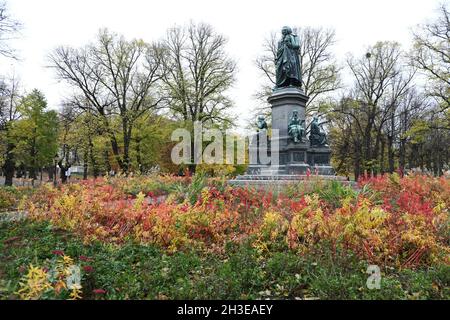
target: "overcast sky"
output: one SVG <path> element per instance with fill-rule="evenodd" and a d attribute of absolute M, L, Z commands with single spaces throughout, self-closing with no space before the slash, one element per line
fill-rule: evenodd
<path fill-rule="evenodd" d="M 24 24 L 21 39 L 13 43 L 22 58 L 19 62 L 0 60 L 2 74 L 13 71 L 19 75 L 26 90 L 37 88 L 44 92 L 51 108 L 58 108 L 64 92 L 63 86 L 56 81 L 53 71 L 46 69 L 46 57 L 51 50 L 59 45 L 82 46 L 95 38 L 99 28 L 106 27 L 129 38 L 141 38 L 147 41 L 156 40 L 164 35 L 166 29 L 176 24 L 184 24 L 190 21 L 209 23 L 229 39 L 227 50 L 238 63 L 237 81 L 230 93 L 236 104 L 234 112 L 240 116 L 241 126 L 256 102 L 251 96 L 257 91 L 259 74 L 254 65 L 254 61 L 260 50 L 264 38 L 272 31 L 278 31 L 283 25 L 300 26 L 321 26 L 335 28 L 338 42 L 335 48 L 337 58 L 342 61 L 347 53 L 363 54 L 366 47 L 380 40 L 396 40 L 407 48 L 411 42 L 411 28 L 417 24 L 435 16 L 435 10 L 442 1 L 428 0 L 296 0 L 292 1 L 240 0 L 102 0 L 7 0 L 10 13 Z"/>

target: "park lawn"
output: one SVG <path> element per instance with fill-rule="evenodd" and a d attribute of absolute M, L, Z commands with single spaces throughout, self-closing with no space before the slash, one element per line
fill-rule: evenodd
<path fill-rule="evenodd" d="M 17 222 L 0 222 L 0 299 L 18 299 L 19 282 L 26 273 L 29 265 L 51 268 L 51 262 L 63 254 L 72 258 L 74 262 L 82 267 L 82 281 L 81 298 L 86 299 L 262 299 L 266 298 L 279 299 L 449 299 L 450 267 L 446 265 L 408 269 L 385 268 L 382 272 L 381 288 L 370 290 L 366 287 L 368 263 L 347 253 L 332 256 L 325 253 L 318 255 L 299 255 L 289 251 L 261 254 L 248 243 L 236 244 L 228 243 L 223 254 L 188 251 L 180 251 L 169 254 L 164 250 L 153 245 L 142 245 L 130 242 L 117 245 L 95 241 L 85 245 L 81 239 L 70 232 L 53 227 L 50 222 L 34 222 L 29 219 Z M 50 289 L 41 299 L 66 298 L 63 294 L 57 294 Z"/>

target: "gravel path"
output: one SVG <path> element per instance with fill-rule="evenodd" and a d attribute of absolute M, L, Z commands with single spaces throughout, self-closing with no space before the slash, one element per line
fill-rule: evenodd
<path fill-rule="evenodd" d="M 0 222 L 15 222 L 20 221 L 26 219 L 27 215 L 27 212 L 25 211 L 11 211 L 9 212 L 0 212 Z"/>

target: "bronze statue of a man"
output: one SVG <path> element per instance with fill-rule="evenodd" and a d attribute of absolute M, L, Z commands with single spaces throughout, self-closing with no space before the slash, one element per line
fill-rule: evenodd
<path fill-rule="evenodd" d="M 263 115 L 259 115 L 257 118 L 257 123 L 256 123 L 259 130 L 267 130 L 268 128 L 267 122 L 265 121 L 265 117 Z"/>
<path fill-rule="evenodd" d="M 304 121 L 300 120 L 298 116 L 298 111 L 294 110 L 291 118 L 288 125 L 288 133 L 294 142 L 295 143 L 303 142 L 303 138 L 305 130 L 303 125 Z"/>
<path fill-rule="evenodd" d="M 276 88 L 289 87 L 287 86 L 302 87 L 299 53 L 300 46 L 298 36 L 292 33 L 292 29 L 286 26 L 282 28 L 282 39 L 278 43 L 277 56 L 275 61 L 276 69 Z"/>
<path fill-rule="evenodd" d="M 311 123 L 310 138 L 310 145 L 313 146 L 323 146 L 328 147 L 328 143 L 326 134 L 325 133 L 321 131 L 320 126 L 318 122 L 318 118 L 317 117 L 313 117 L 313 121 Z"/>

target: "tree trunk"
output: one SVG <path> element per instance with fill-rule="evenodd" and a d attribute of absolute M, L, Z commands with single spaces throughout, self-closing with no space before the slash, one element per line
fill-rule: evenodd
<path fill-rule="evenodd" d="M 48 179 L 49 181 L 53 181 L 54 177 L 55 174 L 56 176 L 56 170 L 55 165 L 51 165 L 53 166 L 49 166 L 46 168 L 48 175 Z"/>
<path fill-rule="evenodd" d="M 94 178 L 97 178 L 99 174 L 99 172 L 97 164 L 94 153 L 94 146 L 91 138 L 89 135 L 89 155 L 91 162 Z"/>
<path fill-rule="evenodd" d="M 113 154 L 118 164 L 121 169 L 122 171 L 123 169 L 123 162 L 120 156 L 120 152 L 118 144 L 116 139 L 114 138 L 116 137 L 112 137 L 110 138 Z M 108 161 L 109 163 L 109 158 Z"/>
<path fill-rule="evenodd" d="M 366 128 L 365 132 L 364 143 L 364 159 L 366 162 L 370 160 L 372 155 L 371 152 L 371 142 L 372 144 L 371 137 L 371 125 L 368 125 Z"/>
<path fill-rule="evenodd" d="M 21 178 L 25 177 L 25 169 L 23 165 L 24 164 L 21 164 L 16 171 L 16 178 Z"/>
<path fill-rule="evenodd" d="M 192 177 L 195 174 L 197 165 L 196 163 L 195 148 L 195 138 L 193 139 L 191 139 L 191 163 L 188 165 L 189 173 Z M 195 137 L 195 134 L 191 134 L 192 137 Z"/>
<path fill-rule="evenodd" d="M 406 155 L 406 141 L 405 139 L 401 139 L 400 141 L 399 156 L 399 168 L 400 168 L 402 173 L 404 173 L 405 169 Z M 411 163 L 410 166 L 411 168 Z"/>
<path fill-rule="evenodd" d="M 380 158 L 380 164 L 378 170 L 375 171 L 375 177 L 379 172 L 383 173 L 384 171 L 384 150 L 385 138 L 383 133 L 382 132 L 382 125 L 380 125 L 376 132 L 376 137 L 375 142 L 376 140 L 373 150 L 372 159 L 377 160 Z M 380 147 L 381 144 L 381 149 Z"/>
<path fill-rule="evenodd" d="M 138 138 L 136 140 L 136 159 L 139 171 L 143 170 L 142 169 L 141 152 L 140 146 L 141 142 L 141 140 L 142 139 Z"/>
<path fill-rule="evenodd" d="M 393 135 L 391 134 L 389 134 L 387 138 L 388 138 L 388 154 L 389 172 L 392 173 L 393 173 L 395 169 L 394 153 L 393 148 Z"/>
<path fill-rule="evenodd" d="M 36 168 L 32 166 L 32 167 L 29 168 L 29 177 L 34 180 L 36 180 L 37 179 Z"/>
<path fill-rule="evenodd" d="M 83 180 L 87 180 L 88 176 L 88 155 L 85 151 L 84 153 L 83 160 Z"/>
<path fill-rule="evenodd" d="M 381 138 L 381 142 L 380 159 L 380 168 L 381 174 L 384 174 L 385 172 L 385 138 L 383 138 L 385 137 Z"/>
<path fill-rule="evenodd" d="M 4 162 L 3 169 L 5 177 L 5 186 L 12 186 L 13 184 L 14 171 L 15 167 L 13 154 L 12 151 L 14 147 L 12 144 L 8 144 L 7 147 L 6 157 Z"/>
<path fill-rule="evenodd" d="M 104 159 L 107 171 L 108 172 L 110 172 L 112 169 L 111 162 L 110 164 L 109 158 L 109 154 L 108 150 L 105 150 L 104 153 Z"/>
<path fill-rule="evenodd" d="M 131 125 L 129 125 L 127 121 L 123 121 L 123 136 L 124 146 L 123 155 L 122 170 L 125 175 L 129 175 L 128 174 L 130 170 L 130 163 L 129 150 L 131 139 L 131 129 L 132 129 Z"/>
<path fill-rule="evenodd" d="M 354 169 L 355 181 L 358 181 L 358 179 L 361 174 L 361 151 L 360 144 L 358 143 L 354 143 L 355 158 Z"/>

